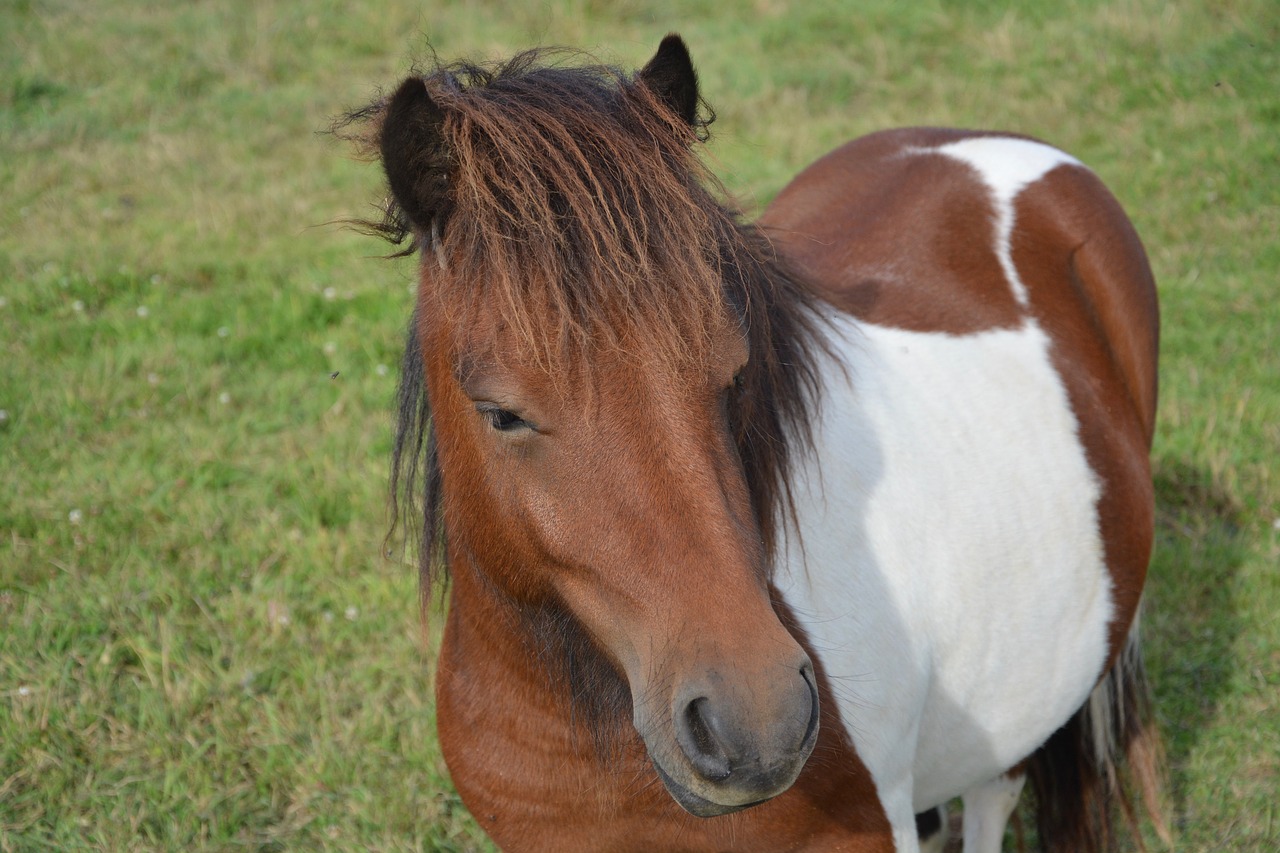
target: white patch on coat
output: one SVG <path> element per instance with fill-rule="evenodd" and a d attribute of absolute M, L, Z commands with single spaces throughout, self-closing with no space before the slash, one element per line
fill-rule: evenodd
<path fill-rule="evenodd" d="M 1029 305 L 1028 292 L 1014 266 L 1011 255 L 1012 234 L 1015 224 L 1014 199 L 1027 186 L 1061 165 L 1082 166 L 1078 160 L 1050 146 L 1035 141 L 1003 137 L 971 137 L 931 149 L 913 149 L 922 153 L 939 153 L 965 163 L 977 171 L 990 193 L 996 217 L 996 254 L 1017 302 L 1024 308 Z"/>
<path fill-rule="evenodd" d="M 1034 324 L 964 336 L 915 332 L 869 325 L 838 316 L 832 341 L 838 361 L 825 365 L 815 453 L 798 464 L 795 481 L 800 537 L 789 537 L 776 582 L 807 633 L 827 673 L 843 722 L 874 778 L 894 824 L 1005 772 L 1037 747 L 1087 699 L 1106 658 L 1111 597 L 1096 514 L 1100 483 L 1087 464 L 1064 386 L 1050 362 L 1048 337 Z"/>

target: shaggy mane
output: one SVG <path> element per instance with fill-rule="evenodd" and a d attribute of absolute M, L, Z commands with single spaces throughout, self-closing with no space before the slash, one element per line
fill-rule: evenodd
<path fill-rule="evenodd" d="M 496 309 L 530 356 L 550 372 L 572 360 L 587 364 L 596 348 L 644 346 L 648 355 L 694 365 L 710 351 L 710 329 L 731 310 L 746 328 L 751 356 L 730 414 L 762 536 L 770 556 L 783 518 L 791 509 L 786 477 L 796 442 L 807 442 L 818 383 L 813 358 L 820 347 L 812 298 L 778 259 L 766 237 L 720 200 L 726 193 L 697 157 L 711 119 L 705 103 L 692 125 L 675 114 L 640 78 L 600 64 L 565 65 L 566 52 L 540 50 L 521 53 L 505 63 L 438 65 L 418 73 L 443 116 L 436 159 L 423 162 L 420 185 L 431 200 L 429 221 L 411 220 L 388 192 L 380 219 L 359 224 L 421 258 L 424 288 L 435 296 L 414 310 L 448 310 L 463 318 L 483 304 Z M 401 377 L 391 479 L 393 526 L 421 512 L 419 553 L 424 602 L 444 570 L 440 475 L 432 439 L 421 348 L 411 323 Z M 380 152 L 387 98 L 349 114 L 336 129 L 368 157 Z"/>

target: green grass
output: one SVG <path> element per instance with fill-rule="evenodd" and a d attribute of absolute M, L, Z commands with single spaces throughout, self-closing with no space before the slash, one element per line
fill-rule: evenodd
<path fill-rule="evenodd" d="M 1280 8 L 1269 0 L 894 3 L 757 0 L 726 12 L 722 3 L 562 0 L 532 4 L 219 1 L 184 4 L 18 0 L 0 6 L 0 439 L 0 850 L 125 849 L 473 849 L 485 846 L 450 786 L 433 737 L 429 654 L 420 641 L 413 570 L 380 557 L 391 397 L 410 300 L 411 263 L 375 260 L 384 247 L 326 223 L 363 214 L 378 194 L 378 171 L 317 130 L 399 78 L 430 40 L 442 56 L 498 56 L 535 43 L 574 44 L 628 67 L 643 62 L 669 29 L 684 33 L 719 119 L 709 157 L 748 209 L 767 201 L 800 167 L 843 140 L 882 127 L 919 123 L 1004 128 L 1042 136 L 1091 163 L 1130 211 L 1152 255 L 1164 305 L 1163 366 L 1156 464 L 1161 520 L 1145 632 L 1171 764 L 1170 802 L 1181 850 L 1275 850 L 1280 839 L 1280 373 Z"/>

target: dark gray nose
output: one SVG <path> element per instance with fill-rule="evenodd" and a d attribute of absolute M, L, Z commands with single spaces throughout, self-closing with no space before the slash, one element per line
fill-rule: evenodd
<path fill-rule="evenodd" d="M 768 798 L 793 781 L 814 746 L 818 727 L 818 698 L 811 664 L 806 657 L 803 665 L 782 676 L 785 682 L 765 685 L 758 690 L 734 689 L 714 676 L 700 689 L 692 688 L 676 701 L 673 715 L 677 742 L 696 775 L 714 786 L 743 794 L 758 792 L 760 799 Z"/>

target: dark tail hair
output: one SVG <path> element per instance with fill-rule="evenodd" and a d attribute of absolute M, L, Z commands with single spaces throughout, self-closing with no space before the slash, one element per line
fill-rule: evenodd
<path fill-rule="evenodd" d="M 1120 812 L 1140 851 L 1144 850 L 1135 803 L 1136 793 L 1163 843 L 1172 844 L 1162 812 L 1163 753 L 1156 727 L 1135 621 L 1123 652 L 1080 710 L 1030 758 L 1027 770 L 1035 798 L 1035 817 L 1041 849 L 1049 853 L 1107 853 L 1116 849 L 1115 805 Z"/>

